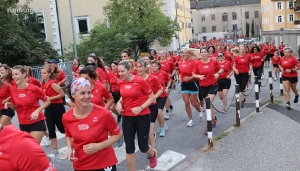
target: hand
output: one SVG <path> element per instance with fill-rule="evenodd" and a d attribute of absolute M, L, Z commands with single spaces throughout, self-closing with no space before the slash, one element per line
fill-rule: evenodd
<path fill-rule="evenodd" d="M 9 102 L 10 98 L 6 98 L 8 99 L 3 100 L 1 104 L 3 105 L 4 104 L 8 102 Z"/>
<path fill-rule="evenodd" d="M 226 78 L 229 79 L 230 79 L 230 75 L 227 75 Z"/>
<path fill-rule="evenodd" d="M 116 106 L 116 110 L 121 114 L 122 114 L 124 110 L 121 103 L 119 101 Z"/>
<path fill-rule="evenodd" d="M 39 112 L 35 111 L 31 114 L 31 117 L 30 115 L 31 120 L 36 120 L 39 116 Z"/>
<path fill-rule="evenodd" d="M 239 71 L 237 70 L 235 70 L 235 74 L 238 75 L 239 75 Z"/>
<path fill-rule="evenodd" d="M 6 109 L 10 108 L 8 107 L 12 105 L 11 104 L 10 102 L 6 102 L 4 106 L 5 110 Z"/>
<path fill-rule="evenodd" d="M 204 75 L 199 75 L 199 79 L 202 80 L 206 79 Z"/>
<path fill-rule="evenodd" d="M 219 73 L 215 73 L 217 74 L 214 74 L 214 78 L 217 79 L 219 78 Z"/>
<path fill-rule="evenodd" d="M 100 150 L 102 150 L 101 143 L 89 143 L 91 144 L 83 145 L 83 149 L 85 153 L 91 155 L 89 154 L 93 154 L 99 151 Z"/>
<path fill-rule="evenodd" d="M 137 115 L 142 111 L 142 107 L 136 107 L 131 109 L 134 114 Z"/>
<path fill-rule="evenodd" d="M 66 159 L 72 162 L 75 160 L 79 159 L 78 158 L 74 158 L 73 155 L 73 149 L 68 149 L 67 155 Z"/>
<path fill-rule="evenodd" d="M 191 77 L 184 77 L 183 80 L 185 82 L 189 81 L 190 79 L 191 81 Z"/>
<path fill-rule="evenodd" d="M 164 91 L 164 93 L 168 94 L 170 89 L 168 88 L 167 87 Z"/>
<path fill-rule="evenodd" d="M 291 69 L 287 69 L 286 68 L 285 72 L 289 73 L 293 71 Z"/>
<path fill-rule="evenodd" d="M 252 70 L 248 71 L 248 75 L 251 75 L 251 71 Z"/>

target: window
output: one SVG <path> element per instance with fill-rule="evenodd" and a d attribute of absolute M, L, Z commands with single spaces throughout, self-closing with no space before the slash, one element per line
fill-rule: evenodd
<path fill-rule="evenodd" d="M 188 23 L 188 28 L 192 28 L 192 23 Z"/>
<path fill-rule="evenodd" d="M 283 16 L 276 16 L 276 23 L 280 23 L 284 22 L 283 19 L 284 19 Z"/>
<path fill-rule="evenodd" d="M 193 23 L 193 19 L 191 19 L 192 24 Z"/>
<path fill-rule="evenodd" d="M 212 26 L 212 30 L 213 32 L 216 31 L 216 26 Z"/>
<path fill-rule="evenodd" d="M 206 33 L 206 27 L 202 27 L 202 33 Z"/>
<path fill-rule="evenodd" d="M 211 20 L 215 20 L 215 14 L 212 14 L 211 16 Z"/>
<path fill-rule="evenodd" d="M 192 26 L 192 34 L 194 34 L 194 28 Z"/>
<path fill-rule="evenodd" d="M 228 26 L 223 26 L 223 32 L 228 32 Z"/>
<path fill-rule="evenodd" d="M 294 7 L 294 2 L 290 1 L 288 2 L 289 8 L 289 9 L 293 9 Z"/>
<path fill-rule="evenodd" d="M 236 20 L 237 16 L 236 18 L 236 13 L 234 12 L 232 12 L 232 20 Z"/>
<path fill-rule="evenodd" d="M 233 31 L 236 30 L 237 30 L 237 24 L 233 24 Z"/>
<path fill-rule="evenodd" d="M 254 11 L 254 14 L 255 18 L 259 18 L 259 11 Z"/>
<path fill-rule="evenodd" d="M 41 31 L 41 33 L 46 40 L 46 36 L 45 25 L 43 13 L 36 13 L 37 17 L 37 20 L 39 24 L 39 27 Z"/>
<path fill-rule="evenodd" d="M 205 15 L 202 15 L 201 19 L 202 17 L 202 21 L 205 21 Z"/>
<path fill-rule="evenodd" d="M 292 14 L 288 15 L 288 20 L 289 22 L 293 22 L 294 20 L 294 16 L 295 15 Z"/>
<path fill-rule="evenodd" d="M 282 10 L 283 8 L 283 3 L 281 2 L 277 2 L 276 5 L 276 9 L 278 10 Z"/>
<path fill-rule="evenodd" d="M 182 28 L 184 28 L 184 23 L 182 21 Z"/>
<path fill-rule="evenodd" d="M 245 19 L 249 19 L 249 12 L 247 10 L 245 13 Z"/>
<path fill-rule="evenodd" d="M 77 17 L 75 18 L 76 22 L 77 34 L 80 34 L 87 35 L 90 30 L 89 25 L 89 18 L 87 17 Z"/>
<path fill-rule="evenodd" d="M 226 14 L 227 15 L 222 15 L 222 21 L 228 21 L 228 15 Z"/>
<path fill-rule="evenodd" d="M 177 1 L 176 4 L 176 8 L 179 9 L 179 5 Z"/>

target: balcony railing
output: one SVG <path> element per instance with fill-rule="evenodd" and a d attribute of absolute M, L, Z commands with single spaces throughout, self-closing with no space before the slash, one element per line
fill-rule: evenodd
<path fill-rule="evenodd" d="M 299 12 L 300 12 L 300 6 L 294 6 L 294 11 Z"/>
<path fill-rule="evenodd" d="M 296 25 L 300 25 L 300 20 L 295 20 L 294 23 Z"/>

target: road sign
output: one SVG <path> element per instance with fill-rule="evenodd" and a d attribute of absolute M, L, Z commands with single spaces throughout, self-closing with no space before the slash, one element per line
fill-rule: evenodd
<path fill-rule="evenodd" d="M 284 28 L 280 28 L 280 34 L 283 35 L 284 33 Z"/>

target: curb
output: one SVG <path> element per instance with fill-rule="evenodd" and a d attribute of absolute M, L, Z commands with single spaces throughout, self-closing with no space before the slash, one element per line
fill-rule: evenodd
<path fill-rule="evenodd" d="M 173 169 L 173 171 L 182 171 L 189 167 L 198 160 L 198 155 L 199 157 L 202 153 L 198 151 L 196 151 L 191 157 L 190 155 L 190 159 L 185 161 L 181 164 Z M 248 119 L 257 114 L 260 114 L 264 112 L 255 113 L 257 112 L 255 111 L 252 112 L 245 117 L 240 120 L 240 122 L 241 124 L 247 120 Z M 230 128 L 223 132 L 224 133 L 231 133 L 235 128 L 239 128 L 235 126 L 231 126 Z M 266 107 L 266 106 L 270 104 L 270 102 L 267 103 L 260 107 L 260 109 L 262 109 Z M 279 94 L 274 97 L 274 99 L 282 95 Z M 214 142 L 217 142 L 221 140 L 222 139 L 215 141 L 214 139 Z M 202 148 L 204 147 L 200 148 L 200 151 Z M 226 138 L 225 136 L 224 138 Z"/>

